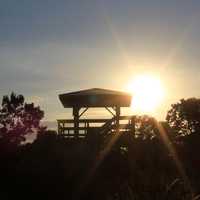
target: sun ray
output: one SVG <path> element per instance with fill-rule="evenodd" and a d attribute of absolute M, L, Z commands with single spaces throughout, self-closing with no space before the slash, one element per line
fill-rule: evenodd
<path fill-rule="evenodd" d="M 155 118 L 154 122 L 155 126 L 158 130 L 160 134 L 162 140 L 167 149 L 172 157 L 174 162 L 177 169 L 180 174 L 181 177 L 184 182 L 184 183 L 188 188 L 189 189 L 191 194 L 194 195 L 196 195 L 195 194 L 190 181 L 186 173 L 183 165 L 177 153 L 175 148 L 174 148 L 173 144 L 170 140 L 165 130 L 161 124 Z"/>

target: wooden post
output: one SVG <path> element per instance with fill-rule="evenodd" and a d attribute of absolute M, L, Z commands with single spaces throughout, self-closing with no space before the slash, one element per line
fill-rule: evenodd
<path fill-rule="evenodd" d="M 80 108 L 78 107 L 73 107 L 73 111 L 74 121 L 74 130 L 75 138 L 78 138 L 79 130 L 79 112 Z"/>
<path fill-rule="evenodd" d="M 61 133 L 61 128 L 59 120 L 57 123 L 58 123 L 58 135 L 62 134 Z"/>
<path fill-rule="evenodd" d="M 116 132 L 119 133 L 119 128 L 120 122 L 119 124 L 120 120 L 120 106 L 116 106 L 116 110 L 115 108 L 116 112 Z"/>
<path fill-rule="evenodd" d="M 131 133 L 135 139 L 135 116 L 132 116 L 131 119 Z"/>

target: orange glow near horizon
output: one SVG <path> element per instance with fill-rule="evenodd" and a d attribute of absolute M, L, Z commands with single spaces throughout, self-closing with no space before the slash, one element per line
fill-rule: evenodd
<path fill-rule="evenodd" d="M 160 105 L 164 97 L 164 89 L 161 81 L 158 77 L 150 75 L 141 75 L 137 76 L 131 80 L 127 87 L 128 92 L 129 92 L 133 95 L 131 107 L 133 111 L 138 113 L 141 114 L 153 114 Z"/>

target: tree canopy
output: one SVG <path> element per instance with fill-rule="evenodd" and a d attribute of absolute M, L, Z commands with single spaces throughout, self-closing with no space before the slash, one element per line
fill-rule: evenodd
<path fill-rule="evenodd" d="M 168 122 L 170 126 L 176 134 L 177 136 L 181 136 L 188 135 L 192 133 L 199 133 L 200 131 L 200 99 L 194 98 L 190 98 L 188 99 L 181 99 L 180 102 L 173 104 L 172 105 L 170 110 L 168 111 L 166 119 Z"/>
<path fill-rule="evenodd" d="M 32 133 L 41 131 L 43 128 L 40 124 L 41 119 L 44 117 L 44 113 L 40 108 L 40 107 L 35 106 L 34 103 L 25 103 L 25 99 L 24 99 L 23 95 L 16 95 L 16 94 L 12 92 L 10 96 L 4 96 L 2 100 L 2 104 L 0 110 L 0 138 L 1 146 L 3 146 L 2 143 L 6 145 L 10 144 L 16 146 L 20 144 L 24 141 L 27 135 Z"/>

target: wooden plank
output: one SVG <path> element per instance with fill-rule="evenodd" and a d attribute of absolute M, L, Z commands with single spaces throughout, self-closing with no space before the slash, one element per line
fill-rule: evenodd
<path fill-rule="evenodd" d="M 121 129 L 131 129 L 132 127 L 132 125 L 130 124 L 119 124 L 118 126 L 120 130 Z M 95 129 L 96 128 L 98 130 L 99 129 L 100 131 L 101 127 L 94 126 L 96 127 L 89 127 L 90 128 L 86 127 L 78 127 L 78 130 L 86 130 Z M 73 127 L 62 127 L 59 129 L 63 131 L 64 130 L 70 131 L 71 130 L 75 130 L 75 128 Z M 117 125 L 115 124 L 114 124 L 110 126 L 110 129 L 116 129 L 117 127 Z"/>
<path fill-rule="evenodd" d="M 68 134 L 64 133 L 61 135 L 68 136 L 75 136 L 77 135 L 74 133 L 69 133 L 71 134 L 66 133 Z M 86 134 L 80 134 L 80 133 L 76 136 L 80 136 L 83 137 L 81 136 L 86 136 Z"/>
<path fill-rule="evenodd" d="M 109 118 L 102 118 L 98 119 L 79 119 L 79 123 L 99 123 L 97 122 L 101 123 L 106 122 L 111 119 Z M 58 119 L 57 122 L 62 123 L 74 123 L 74 120 L 72 119 Z M 119 120 L 129 120 L 134 116 L 121 116 L 120 115 Z"/>
<path fill-rule="evenodd" d="M 89 129 L 92 128 L 91 129 L 94 128 L 99 128 L 100 130 L 100 127 L 91 127 L 89 128 L 85 127 L 78 127 L 78 130 L 91 130 Z M 73 127 L 62 127 L 64 128 L 59 129 L 63 131 L 64 130 L 70 131 L 71 130 L 75 130 L 75 128 Z"/>
<path fill-rule="evenodd" d="M 111 119 L 79 119 L 79 123 L 104 123 L 109 120 Z M 72 119 L 60 119 L 56 121 L 59 123 L 74 123 L 74 120 Z"/>

